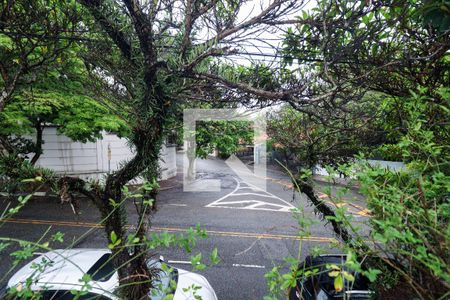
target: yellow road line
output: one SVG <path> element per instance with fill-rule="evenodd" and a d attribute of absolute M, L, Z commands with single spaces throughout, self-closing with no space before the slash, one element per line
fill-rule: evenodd
<path fill-rule="evenodd" d="M 370 212 L 368 209 L 353 203 L 349 202 L 343 202 L 345 206 L 346 205 L 352 206 L 357 209 L 357 211 L 353 211 L 349 210 L 350 213 L 354 215 L 366 216 L 370 216 Z M 288 182 L 281 179 L 277 179 L 269 177 L 258 177 L 260 178 L 264 178 L 287 188 L 291 189 L 293 188 L 293 184 Z M 318 192 L 319 196 L 320 199 L 329 198 L 329 195 L 326 194 L 322 192 Z M 351 198 L 344 198 L 344 197 L 340 199 L 343 200 L 351 200 Z M 328 203 L 332 204 L 336 206 L 333 202 L 329 201 Z"/>
<path fill-rule="evenodd" d="M 326 243 L 337 242 L 334 238 L 312 236 L 302 237 L 293 235 L 275 234 L 256 233 L 240 232 L 221 231 L 211 230 L 205 230 L 209 235 L 216 236 L 238 237 L 245 238 L 270 239 L 274 239 L 281 240 L 285 239 L 290 240 L 302 240 L 316 242 L 322 242 Z M 66 226 L 71 227 L 103 228 L 103 225 L 97 223 L 81 222 L 59 221 L 44 220 L 32 219 L 18 219 L 13 218 L 5 220 L 5 222 L 10 223 L 44 225 Z M 149 231 L 160 232 L 176 232 L 183 233 L 188 230 L 183 228 L 167 227 L 152 227 Z M 127 225 L 128 229 L 131 225 Z"/>

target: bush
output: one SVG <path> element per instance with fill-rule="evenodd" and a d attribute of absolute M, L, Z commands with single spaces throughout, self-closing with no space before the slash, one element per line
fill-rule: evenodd
<path fill-rule="evenodd" d="M 10 193 L 12 194 L 19 191 L 29 192 L 37 189 L 36 183 L 41 186 L 43 182 L 54 182 L 54 173 L 49 169 L 33 166 L 29 161 L 22 159 L 16 155 L 6 155 L 4 156 L 0 156 L 0 191 Z M 34 182 L 27 182 L 31 178 L 39 178 L 38 183 Z"/>
<path fill-rule="evenodd" d="M 407 117 L 404 130 L 405 134 L 394 147 L 400 150 L 407 167 L 399 172 L 365 166 L 358 174 L 361 190 L 367 198 L 367 203 L 372 215 L 370 222 L 377 257 L 392 259 L 383 259 L 384 263 L 389 264 L 397 272 L 398 280 L 394 283 L 386 284 L 393 279 L 390 274 L 382 274 L 377 282 L 388 291 L 400 287 L 407 283 L 410 289 L 423 298 L 435 299 L 449 294 L 450 288 L 450 255 L 450 205 L 449 201 L 450 191 L 449 134 L 447 122 L 449 116 L 448 103 L 450 99 L 450 89 L 442 89 L 433 97 L 423 95 L 427 90 L 422 90 L 420 94 L 413 93 L 412 97 L 404 99 L 404 106 Z"/>
<path fill-rule="evenodd" d="M 343 241 L 344 253 L 354 254 L 362 264 L 355 263 L 350 266 L 354 271 L 361 272 L 361 267 L 369 271 L 365 273 L 373 283 L 371 287 L 379 299 L 447 299 L 450 294 L 450 199 L 450 129 L 448 124 L 449 116 L 450 88 L 443 88 L 437 91 L 422 90 L 402 99 L 402 127 L 394 126 L 388 122 L 384 125 L 394 138 L 392 143 L 384 145 L 384 150 L 394 149 L 406 166 L 400 172 L 369 165 L 364 159 L 352 166 L 340 166 L 339 171 L 355 176 L 370 211 L 370 217 L 367 222 L 369 233 L 357 224 L 346 211 L 346 206 L 341 205 L 346 188 L 336 188 L 336 196 L 331 196 L 331 188 L 326 192 L 336 208 L 329 206 L 314 193 L 312 181 L 307 180 L 310 175 L 292 177 L 297 189 L 307 195 L 323 219 L 332 223 L 334 231 Z M 287 274 L 280 275 L 278 266 L 266 275 L 269 286 L 269 295 L 266 299 L 275 299 L 287 289 L 292 288 L 309 276 L 299 265 L 300 251 L 297 259 L 286 259 L 291 271 Z M 302 215 L 297 217 L 301 229 L 299 234 L 309 231 L 309 221 Z M 324 272 L 333 272 L 332 268 Z"/>

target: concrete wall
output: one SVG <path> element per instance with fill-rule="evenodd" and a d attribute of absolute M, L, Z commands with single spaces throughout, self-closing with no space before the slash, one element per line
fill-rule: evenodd
<path fill-rule="evenodd" d="M 75 142 L 63 135 L 58 135 L 54 127 L 44 128 L 43 135 L 43 153 L 36 164 L 53 170 L 59 174 L 75 175 L 85 179 L 102 179 L 107 172 L 113 171 L 118 169 L 120 164 L 133 157 L 133 152 L 127 144 L 126 140 L 120 138 L 114 134 L 104 133 L 103 138 L 93 142 L 81 143 Z M 161 172 L 160 179 L 164 180 L 176 175 L 176 149 L 172 146 L 163 146 L 160 156 L 159 164 Z"/>
<path fill-rule="evenodd" d="M 403 162 L 390 161 L 378 160 L 373 160 L 367 159 L 367 161 L 370 165 L 392 170 L 393 171 L 398 171 L 404 168 L 405 166 Z M 316 175 L 328 176 L 329 175 L 325 168 L 319 165 L 317 165 L 314 170 L 313 173 Z"/>
<path fill-rule="evenodd" d="M 163 145 L 160 155 L 159 160 L 160 174 L 161 180 L 165 180 L 172 177 L 176 176 L 177 172 L 176 157 L 176 146 L 174 145 Z"/>

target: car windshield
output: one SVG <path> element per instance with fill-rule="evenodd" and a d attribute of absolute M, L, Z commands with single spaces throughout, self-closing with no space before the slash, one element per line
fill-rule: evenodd
<path fill-rule="evenodd" d="M 148 268 L 155 270 L 159 270 L 158 274 L 153 283 L 154 288 L 152 289 L 150 297 L 153 300 L 161 300 L 165 297 L 167 293 L 171 293 L 175 292 L 170 289 L 170 281 L 173 280 L 177 283 L 177 271 L 166 266 L 163 269 L 163 263 L 159 260 L 151 259 L 147 261 Z M 112 263 L 111 257 L 111 253 L 107 253 L 100 258 L 90 269 L 87 273 L 92 276 L 92 279 L 96 281 L 107 281 L 111 278 L 114 273 L 114 267 Z M 165 269 L 166 271 L 162 270 Z"/>
<path fill-rule="evenodd" d="M 371 299 L 371 294 L 368 279 L 360 273 L 353 271 L 343 266 L 347 256 L 341 255 L 331 255 L 327 256 L 314 257 L 307 257 L 304 262 L 300 267 L 305 269 L 315 269 L 315 275 L 309 276 L 299 279 L 297 287 L 291 290 L 290 299 L 319 300 L 366 299 Z M 328 264 L 334 264 L 342 266 L 342 269 L 352 274 L 355 279 L 351 282 L 343 278 L 343 285 L 344 289 L 341 291 L 336 291 L 334 285 L 335 278 L 329 275 Z"/>

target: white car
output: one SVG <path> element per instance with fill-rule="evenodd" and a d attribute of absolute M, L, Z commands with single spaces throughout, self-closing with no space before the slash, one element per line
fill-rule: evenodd
<path fill-rule="evenodd" d="M 41 299 L 73 299 L 74 295 L 69 291 L 80 291 L 84 285 L 80 280 L 84 274 L 89 274 L 92 279 L 89 283 L 91 287 L 88 293 L 77 299 L 88 299 L 115 300 L 120 299 L 114 293 L 118 285 L 118 274 L 114 269 L 110 258 L 111 252 L 106 249 L 71 249 L 69 250 L 55 250 L 42 254 L 19 270 L 10 279 L 6 288 L 16 287 L 17 290 L 23 289 L 27 278 L 33 277 L 33 282 L 29 288 L 34 291 L 40 291 Z M 204 300 L 217 300 L 217 296 L 208 281 L 202 275 L 171 267 L 163 271 L 161 260 L 149 260 L 149 266 L 160 269 L 159 280 L 154 284 L 155 288 L 151 291 L 150 299 L 155 300 L 164 299 L 166 291 L 171 289 L 170 281 L 176 282 L 176 287 L 174 294 L 173 300 L 195 299 L 199 296 Z"/>

